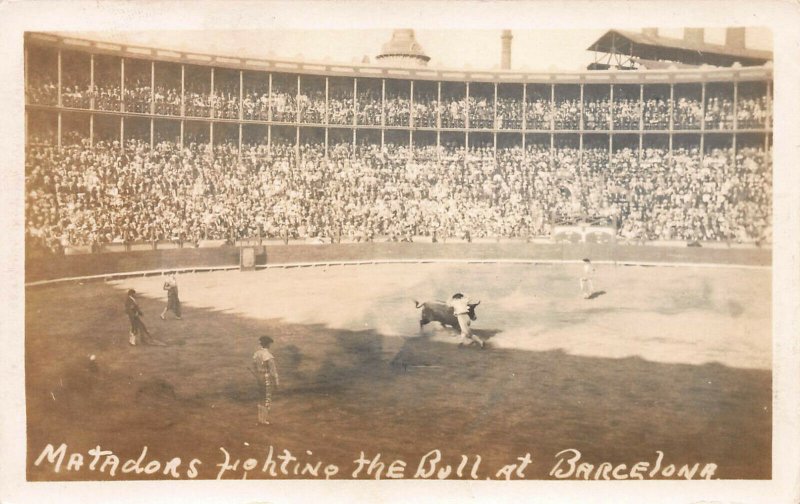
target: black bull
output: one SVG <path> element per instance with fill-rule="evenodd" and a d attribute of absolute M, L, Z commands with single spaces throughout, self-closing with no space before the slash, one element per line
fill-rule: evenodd
<path fill-rule="evenodd" d="M 416 308 L 422 308 L 420 322 L 420 330 L 425 325 L 431 322 L 438 322 L 443 326 L 450 326 L 457 329 L 461 329 L 453 307 L 444 302 L 438 301 L 432 301 L 420 303 L 415 300 Z M 468 304 L 468 315 L 471 321 L 475 321 L 477 317 L 475 311 L 475 307 L 481 303 L 479 302 Z"/>

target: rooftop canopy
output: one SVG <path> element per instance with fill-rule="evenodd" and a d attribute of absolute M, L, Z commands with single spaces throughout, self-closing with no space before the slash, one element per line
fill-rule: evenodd
<path fill-rule="evenodd" d="M 650 33 L 643 33 L 613 29 L 608 31 L 586 50 L 618 55 L 623 55 L 638 61 L 667 61 L 687 65 L 708 65 L 724 67 L 729 67 L 738 62 L 743 66 L 760 66 L 773 59 L 772 52 L 725 45 L 711 44 L 701 40 L 693 40 L 669 38 Z"/>

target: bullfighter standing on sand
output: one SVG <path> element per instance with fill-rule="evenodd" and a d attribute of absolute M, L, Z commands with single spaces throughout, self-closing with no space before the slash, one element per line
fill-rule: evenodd
<path fill-rule="evenodd" d="M 260 424 L 269 425 L 269 414 L 272 402 L 272 398 L 273 392 L 279 387 L 279 379 L 274 357 L 269 350 L 274 339 L 266 335 L 259 338 L 261 348 L 256 351 L 253 356 L 253 365 L 256 374 L 259 378 L 263 378 L 263 383 L 265 387 L 265 399 L 263 404 L 258 404 L 258 420 Z"/>
<path fill-rule="evenodd" d="M 159 317 L 164 321 L 167 311 L 172 311 L 178 320 L 182 320 L 181 313 L 181 304 L 178 295 L 178 286 L 176 277 L 174 273 L 172 273 L 164 284 L 162 289 L 167 291 L 168 299 L 167 304 Z"/>
<path fill-rule="evenodd" d="M 166 344 L 152 337 L 147 328 L 142 320 L 143 314 L 135 298 L 136 291 L 130 288 L 127 292 L 127 297 L 125 303 L 125 310 L 130 322 L 129 341 L 130 345 L 135 346 L 138 338 L 140 343 L 143 343 L 160 346 L 166 346 Z"/>

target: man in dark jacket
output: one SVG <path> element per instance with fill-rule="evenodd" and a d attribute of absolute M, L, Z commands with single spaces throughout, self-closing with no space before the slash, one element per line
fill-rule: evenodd
<path fill-rule="evenodd" d="M 166 344 L 156 339 L 151 336 L 142 319 L 143 313 L 139 307 L 135 297 L 136 291 L 130 288 L 127 292 L 127 297 L 125 303 L 125 311 L 129 318 L 130 324 L 129 341 L 130 345 L 135 346 L 137 342 L 137 336 L 142 343 L 163 346 Z"/>

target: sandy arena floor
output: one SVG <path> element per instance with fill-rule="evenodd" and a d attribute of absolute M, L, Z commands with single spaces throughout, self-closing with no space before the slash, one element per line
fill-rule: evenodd
<path fill-rule="evenodd" d="M 47 443 L 67 443 L 70 451 L 85 451 L 99 444 L 124 458 L 136 459 L 146 444 L 149 458 L 200 458 L 199 478 L 216 478 L 223 446 L 236 457 L 263 459 L 268 446 L 342 467 L 337 478 L 348 478 L 360 453 L 407 461 L 409 478 L 423 455 L 437 447 L 455 468 L 463 455 L 481 455 L 480 476 L 494 476 L 497 469 L 530 452 L 533 458 L 525 477 L 546 480 L 560 450 L 577 448 L 587 462 L 631 463 L 654 460 L 659 449 L 667 464 L 716 463 L 719 478 L 769 478 L 771 469 L 771 290 L 769 269 L 640 267 L 597 266 L 595 299 L 583 300 L 579 292 L 580 266 L 470 265 L 358 265 L 179 275 L 184 321 L 158 319 L 165 300 L 161 277 L 31 288 L 26 291 L 26 358 L 29 455 L 28 472 L 31 480 L 106 479 L 107 473 L 59 471 L 32 464 Z M 473 328 L 488 344 L 488 350 L 458 349 L 455 331 L 430 324 L 420 333 L 413 300 L 445 299 L 458 290 L 481 302 Z M 256 425 L 258 388 L 247 367 L 260 334 L 271 334 L 283 385 L 273 407 L 273 426 Z M 123 306 L 126 288 L 136 288 L 149 329 L 168 347 L 129 347 Z M 115 479 L 168 477 L 133 473 Z M 97 370 L 90 370 L 88 356 L 96 354 Z M 269 477 L 255 470 L 247 478 Z M 225 477 L 241 477 L 243 473 L 232 471 Z"/>

